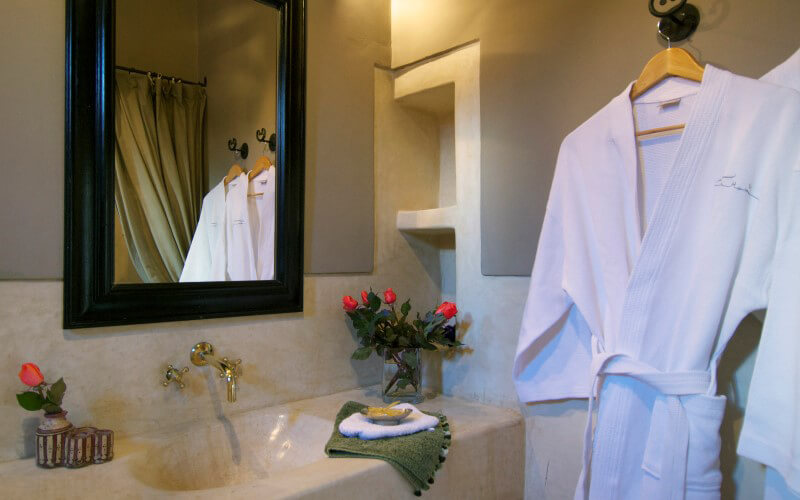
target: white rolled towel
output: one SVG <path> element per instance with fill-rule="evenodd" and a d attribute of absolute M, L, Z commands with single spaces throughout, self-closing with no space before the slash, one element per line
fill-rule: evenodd
<path fill-rule="evenodd" d="M 406 435 L 425 430 L 433 430 L 439 423 L 439 419 L 434 416 L 427 415 L 418 410 L 414 405 L 406 403 L 394 405 L 393 409 L 411 409 L 412 413 L 397 425 L 388 426 L 372 423 L 365 415 L 357 412 L 341 421 L 339 425 L 339 432 L 343 435 L 349 437 L 357 437 L 361 439 L 368 440 Z"/>

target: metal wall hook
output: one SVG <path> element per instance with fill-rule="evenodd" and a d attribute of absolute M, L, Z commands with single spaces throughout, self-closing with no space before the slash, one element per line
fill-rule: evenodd
<path fill-rule="evenodd" d="M 693 5 L 688 3 L 687 0 L 649 0 L 649 9 L 651 14 L 660 18 L 658 25 L 658 34 L 667 41 L 670 47 L 673 41 L 678 42 L 686 39 L 694 33 L 698 26 L 700 21 L 700 14 L 698 9 Z"/>
<path fill-rule="evenodd" d="M 248 146 L 246 142 L 242 143 L 241 147 L 237 148 L 237 138 L 231 138 L 228 142 L 228 148 L 229 150 L 239 154 L 242 159 L 246 159 L 248 155 L 249 151 Z"/>
<path fill-rule="evenodd" d="M 257 141 L 263 143 L 268 147 L 271 152 L 276 152 L 276 134 L 274 133 L 271 134 L 267 140 L 266 135 L 266 129 L 262 127 L 262 128 L 256 131 L 256 135 Z"/>

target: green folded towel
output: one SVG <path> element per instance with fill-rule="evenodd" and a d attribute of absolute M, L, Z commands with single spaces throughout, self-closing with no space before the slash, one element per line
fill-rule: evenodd
<path fill-rule="evenodd" d="M 449 426 L 444 415 L 426 412 L 425 413 L 439 418 L 440 424 L 436 426 L 433 432 L 423 431 L 403 436 L 370 440 L 365 440 L 355 437 L 351 438 L 343 436 L 339 431 L 339 425 L 342 420 L 366 407 L 366 405 L 351 401 L 344 405 L 337 415 L 332 435 L 325 447 L 325 452 L 329 457 L 370 458 L 382 459 L 393 465 L 413 486 L 415 495 L 420 496 L 422 490 L 427 490 L 434 481 L 434 475 L 444 461 L 451 441 Z"/>

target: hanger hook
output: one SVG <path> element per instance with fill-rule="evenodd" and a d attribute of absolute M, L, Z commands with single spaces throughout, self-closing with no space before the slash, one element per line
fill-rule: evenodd
<path fill-rule="evenodd" d="M 672 48 L 671 47 L 671 37 L 664 33 L 661 28 L 661 24 L 660 20 L 657 24 L 657 32 L 661 37 L 667 41 L 668 49 Z"/>

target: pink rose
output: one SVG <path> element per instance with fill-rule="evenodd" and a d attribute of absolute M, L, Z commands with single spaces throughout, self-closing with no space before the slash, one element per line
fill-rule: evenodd
<path fill-rule="evenodd" d="M 350 312 L 354 311 L 357 307 L 358 303 L 353 297 L 349 296 L 345 296 L 342 298 L 343 306 L 344 310 Z"/>
<path fill-rule="evenodd" d="M 45 380 L 38 366 L 33 363 L 26 363 L 23 364 L 19 373 L 19 377 L 22 382 L 28 386 L 35 387 L 41 384 Z"/>
<path fill-rule="evenodd" d="M 396 295 L 393 291 L 392 288 L 388 288 L 384 293 L 384 299 L 385 303 L 390 304 L 394 303 L 396 300 Z"/>
<path fill-rule="evenodd" d="M 435 314 L 443 314 L 446 319 L 450 319 L 458 313 L 458 311 L 455 303 L 445 301 L 436 309 Z"/>
<path fill-rule="evenodd" d="M 367 305 L 369 301 L 368 297 L 368 293 L 366 290 L 362 290 L 361 293 L 361 297 L 364 305 Z"/>

